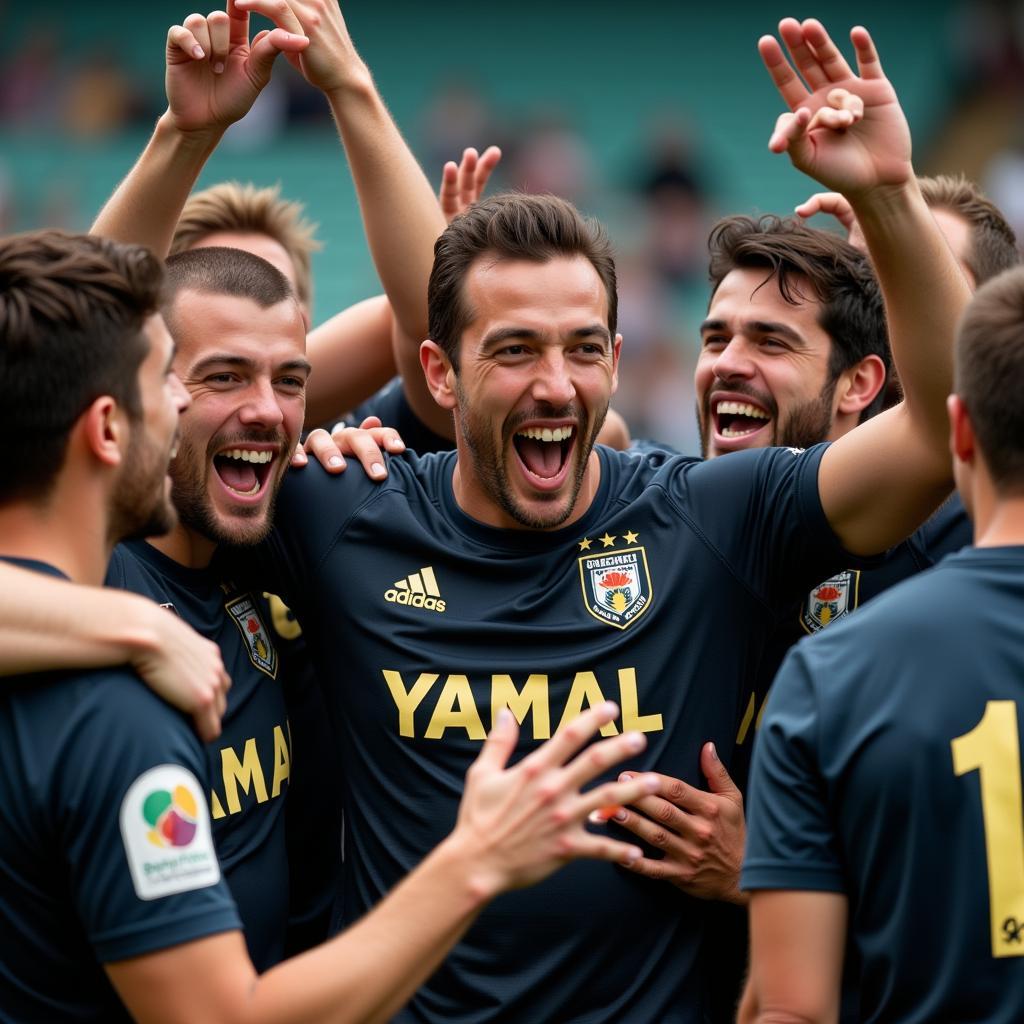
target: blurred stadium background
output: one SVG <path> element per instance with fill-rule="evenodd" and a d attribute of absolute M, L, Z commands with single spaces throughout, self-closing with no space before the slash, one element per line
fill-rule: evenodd
<path fill-rule="evenodd" d="M 923 173 L 963 171 L 982 182 L 1024 236 L 1024 141 L 1020 98 L 1024 93 L 1024 5 L 996 2 L 863 0 L 856 5 L 822 1 L 805 10 L 741 0 L 725 4 L 527 0 L 513 4 L 353 0 L 342 7 L 356 43 L 431 180 L 468 145 L 500 144 L 506 153 L 494 186 L 555 191 L 607 222 L 619 253 L 625 346 L 621 391 L 616 403 L 635 431 L 695 451 L 691 379 L 698 324 L 707 301 L 704 245 L 708 227 L 722 213 L 787 212 L 815 188 L 783 159 L 767 153 L 766 140 L 781 106 L 755 51 L 756 40 L 786 14 L 819 16 L 841 40 L 855 20 L 871 29 L 915 131 L 915 163 Z M 162 73 L 165 29 L 192 11 L 182 0 L 148 0 L 144 3 L 0 0 L 0 232 L 54 225 L 83 230 L 139 151 L 163 105 Z M 365 246 L 351 183 L 323 100 L 282 59 L 267 93 L 216 153 L 199 184 L 231 178 L 281 186 L 284 195 L 304 201 L 325 245 L 315 262 L 317 320 L 380 289 Z"/>

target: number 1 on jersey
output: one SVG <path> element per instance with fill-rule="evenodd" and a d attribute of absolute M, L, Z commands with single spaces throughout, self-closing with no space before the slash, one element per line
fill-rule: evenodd
<path fill-rule="evenodd" d="M 1016 703 L 1010 700 L 987 701 L 985 712 L 980 721 L 971 731 L 951 741 L 954 772 L 958 777 L 978 769 L 979 775 L 988 872 L 992 952 L 994 957 L 1024 956 L 1024 809 L 1022 803 L 1021 761 Z"/>

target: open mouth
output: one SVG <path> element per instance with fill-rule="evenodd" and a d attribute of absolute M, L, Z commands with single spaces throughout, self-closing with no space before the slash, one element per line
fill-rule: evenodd
<path fill-rule="evenodd" d="M 740 438 L 750 435 L 768 425 L 771 418 L 765 410 L 751 403 L 725 400 L 714 403 L 715 429 L 721 438 L 730 439 Z"/>
<path fill-rule="evenodd" d="M 233 448 L 224 450 L 214 455 L 213 466 L 220 480 L 229 491 L 240 497 L 256 497 L 263 491 L 270 476 L 272 466 L 277 454 L 275 450 L 260 450 L 248 448 Z"/>
<path fill-rule="evenodd" d="M 575 442 L 575 426 L 569 425 L 556 427 L 528 427 L 518 430 L 513 437 L 513 444 L 521 464 L 531 480 L 540 486 L 556 486 L 561 480 L 569 461 L 569 457 Z"/>

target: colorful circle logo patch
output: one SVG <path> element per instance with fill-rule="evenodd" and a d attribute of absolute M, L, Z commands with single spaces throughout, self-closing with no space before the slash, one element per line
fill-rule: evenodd
<path fill-rule="evenodd" d="M 185 785 L 177 785 L 172 792 L 162 789 L 151 792 L 146 798 L 142 807 L 143 817 L 150 826 L 147 837 L 152 844 L 161 847 L 184 847 L 191 843 L 196 834 L 198 810 L 195 797 Z"/>

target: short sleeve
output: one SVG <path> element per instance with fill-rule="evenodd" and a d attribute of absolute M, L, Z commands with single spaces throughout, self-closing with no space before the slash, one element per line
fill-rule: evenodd
<path fill-rule="evenodd" d="M 221 873 L 212 839 L 204 752 L 183 717 L 162 703 L 135 678 L 124 673 L 86 681 L 89 688 L 62 746 L 62 758 L 51 785 L 54 820 L 51 833 L 62 846 L 69 869 L 70 899 L 99 960 L 104 963 L 154 951 L 242 926 Z"/>
<path fill-rule="evenodd" d="M 808 449 L 773 448 L 739 452 L 691 466 L 677 481 L 679 507 L 694 519 L 694 525 L 754 593 L 770 609 L 780 609 L 797 603 L 814 584 L 845 568 L 875 564 L 873 560 L 855 556 L 845 550 L 832 529 L 822 506 L 818 482 L 819 465 L 829 445 L 821 444 Z"/>
<path fill-rule="evenodd" d="M 747 846 L 741 878 L 742 889 L 787 889 L 843 892 L 843 872 L 825 784 L 819 772 L 819 715 L 811 678 L 802 644 L 787 656 L 771 690 L 755 750 L 749 790 Z"/>

